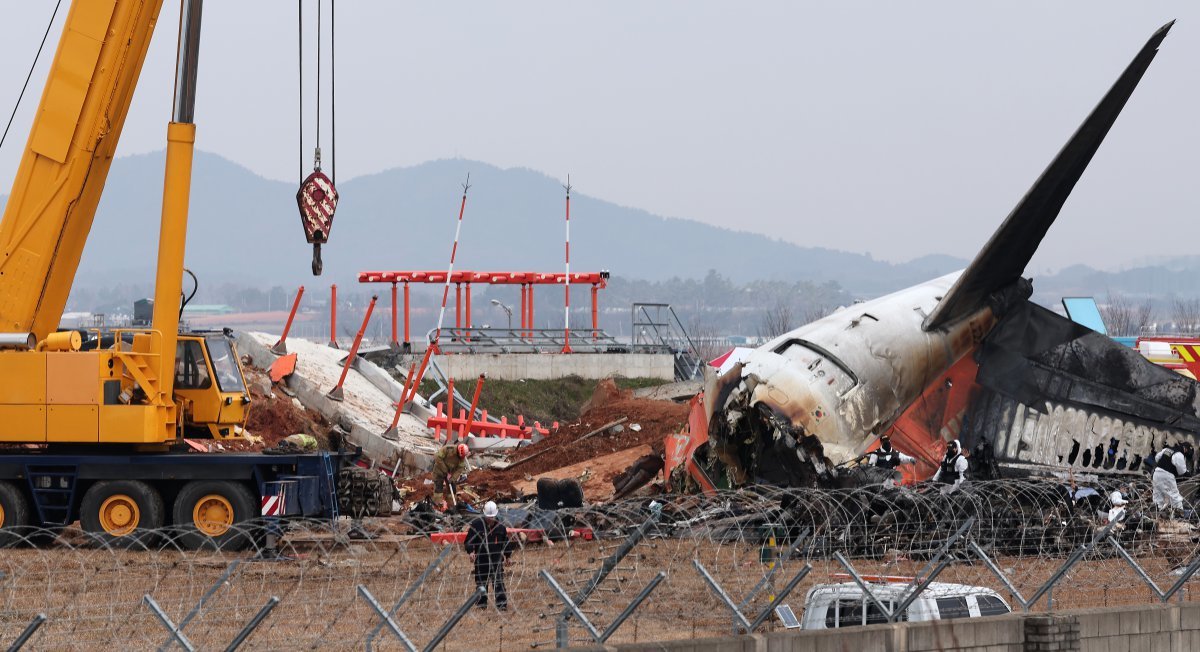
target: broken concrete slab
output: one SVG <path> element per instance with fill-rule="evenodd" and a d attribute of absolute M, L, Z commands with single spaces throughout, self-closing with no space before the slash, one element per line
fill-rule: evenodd
<path fill-rule="evenodd" d="M 332 385 L 341 371 L 336 366 L 337 351 L 324 346 L 296 339 L 290 348 L 298 354 L 297 370 L 286 378 L 286 387 L 304 407 L 315 411 L 347 432 L 348 443 L 361 447 L 366 456 L 385 468 L 397 468 L 404 474 L 421 473 L 431 468 L 436 445 L 430 438 L 422 420 L 412 415 L 402 413 L 398 442 L 381 437 L 394 413 L 393 401 L 354 371 L 346 377 L 347 400 L 342 404 L 329 399 L 326 384 Z M 276 357 L 270 352 L 268 341 L 273 342 L 274 338 L 267 334 L 238 332 L 236 336 L 239 352 L 249 355 L 257 368 L 269 367 Z M 377 367 L 364 360 L 363 368 Z"/>

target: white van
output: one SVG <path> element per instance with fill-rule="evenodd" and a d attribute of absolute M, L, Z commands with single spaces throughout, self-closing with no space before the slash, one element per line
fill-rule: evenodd
<path fill-rule="evenodd" d="M 897 622 L 939 620 L 1009 614 L 1011 609 L 1007 602 L 994 591 L 985 587 L 933 582 L 919 595 L 896 620 Z M 807 591 L 801 629 L 826 629 L 874 624 L 888 622 L 883 613 L 864 593 L 859 584 L 852 582 L 818 585 Z M 911 586 L 911 578 L 888 578 L 881 582 L 867 580 L 877 599 L 891 609 L 904 599 Z"/>

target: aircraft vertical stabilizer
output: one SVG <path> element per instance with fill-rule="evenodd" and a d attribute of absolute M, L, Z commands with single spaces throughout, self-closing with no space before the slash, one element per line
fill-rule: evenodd
<path fill-rule="evenodd" d="M 1051 224 L 1157 53 L 1159 46 L 1174 23 L 1174 20 L 1156 31 L 1091 113 L 925 320 L 922 326 L 926 331 L 937 329 L 979 310 L 992 294 L 1009 286 L 1020 278 Z"/>

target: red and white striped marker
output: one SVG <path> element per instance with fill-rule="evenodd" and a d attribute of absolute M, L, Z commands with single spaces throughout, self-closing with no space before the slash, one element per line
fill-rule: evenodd
<path fill-rule="evenodd" d="M 449 290 L 452 277 L 463 217 L 469 184 L 469 173 L 468 173 L 467 180 L 463 185 L 463 192 L 451 255 L 437 324 L 432 341 L 430 346 L 436 349 L 437 343 L 440 338 L 448 297 Z"/>
<path fill-rule="evenodd" d="M 570 195 L 571 187 L 568 174 L 567 184 L 564 187 L 566 191 L 565 232 L 565 271 L 564 282 L 565 300 L 564 323 L 564 345 L 561 352 L 565 354 L 572 352 L 569 341 L 570 337 L 569 312 L 570 310 L 570 279 L 569 266 L 570 251 L 569 247 L 570 215 Z"/>
<path fill-rule="evenodd" d="M 261 515 L 265 517 L 268 516 L 283 516 L 283 502 L 280 496 L 263 496 L 261 500 Z"/>

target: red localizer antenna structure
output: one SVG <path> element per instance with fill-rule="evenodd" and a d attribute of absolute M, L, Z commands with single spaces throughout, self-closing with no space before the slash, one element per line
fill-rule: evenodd
<path fill-rule="evenodd" d="M 561 352 L 565 354 L 573 352 L 570 346 L 570 263 L 569 235 L 570 231 L 570 195 L 571 187 L 568 174 L 567 183 L 564 187 L 566 191 L 565 218 L 565 264 L 564 287 L 565 298 L 564 319 L 564 344 Z"/>

